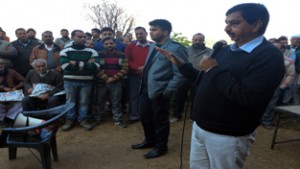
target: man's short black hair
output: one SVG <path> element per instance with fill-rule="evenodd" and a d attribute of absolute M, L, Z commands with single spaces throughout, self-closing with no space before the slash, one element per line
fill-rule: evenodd
<path fill-rule="evenodd" d="M 22 30 L 27 31 L 23 28 L 17 28 L 15 31 L 15 33 L 16 35 L 19 30 Z"/>
<path fill-rule="evenodd" d="M 142 29 L 143 30 L 146 32 L 147 32 L 145 28 L 140 26 L 137 27 L 133 30 L 136 30 L 134 31 Z"/>
<path fill-rule="evenodd" d="M 114 32 L 112 28 L 110 27 L 104 27 L 101 29 L 101 33 L 105 31 L 109 31 L 113 33 L 114 35 Z"/>
<path fill-rule="evenodd" d="M 115 44 L 115 42 L 114 38 L 110 37 L 107 37 L 102 40 L 103 45 L 105 41 L 110 40 L 112 40 Z"/>
<path fill-rule="evenodd" d="M 93 31 L 94 31 L 100 34 L 101 34 L 101 30 L 97 28 L 94 28 L 90 30 Z"/>
<path fill-rule="evenodd" d="M 49 31 L 47 30 L 43 32 L 42 35 L 42 36 L 47 33 L 49 33 L 53 35 L 52 31 Z"/>
<path fill-rule="evenodd" d="M 263 4 L 255 3 L 242 3 L 244 4 L 239 4 L 231 8 L 226 12 L 226 16 L 227 16 L 232 13 L 236 12 L 240 12 L 242 17 L 250 24 L 252 24 L 258 21 L 260 21 L 262 22 L 262 26 L 259 31 L 258 30 L 259 35 L 263 35 L 265 33 L 269 20 L 269 13 L 267 9 Z"/>
<path fill-rule="evenodd" d="M 31 31 L 36 33 L 36 31 L 32 28 L 28 28 L 30 29 L 27 29 L 26 33 L 27 31 L 27 33 Z"/>
<path fill-rule="evenodd" d="M 287 36 L 281 35 L 283 36 L 281 36 L 277 39 L 281 41 L 282 40 L 288 40 Z"/>
<path fill-rule="evenodd" d="M 156 19 L 154 20 L 149 22 L 149 25 L 152 26 L 156 26 L 160 27 L 163 31 L 166 31 L 170 34 L 172 30 L 172 25 L 168 20 L 162 19 Z"/>
<path fill-rule="evenodd" d="M 73 30 L 71 33 L 71 37 L 74 37 L 78 31 L 79 32 L 85 33 L 81 30 Z"/>
<path fill-rule="evenodd" d="M 91 38 L 92 34 L 88 32 L 85 32 L 85 34 L 86 36 L 90 36 Z"/>
<path fill-rule="evenodd" d="M 66 29 L 61 29 L 60 32 L 67 31 L 65 32 L 70 32 Z"/>

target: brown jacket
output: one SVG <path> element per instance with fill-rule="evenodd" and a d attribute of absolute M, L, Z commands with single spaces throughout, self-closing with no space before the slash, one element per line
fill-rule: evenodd
<path fill-rule="evenodd" d="M 37 46 L 33 48 L 29 61 L 30 65 L 35 59 L 43 59 L 47 60 L 48 59 L 47 50 L 48 49 L 46 49 L 44 44 Z M 54 44 L 54 58 L 56 65 L 56 69 L 54 69 L 60 72 L 62 70 L 60 64 L 59 60 L 60 58 L 60 53 L 61 49 L 58 45 Z"/>
<path fill-rule="evenodd" d="M 25 80 L 23 76 L 22 76 L 14 70 L 9 68 L 5 68 L 5 72 L 4 74 L 0 74 L 0 92 L 4 92 L 4 88 L 10 88 L 14 90 L 22 88 L 24 85 L 24 80 Z M 5 79 L 5 83 L 4 81 Z"/>

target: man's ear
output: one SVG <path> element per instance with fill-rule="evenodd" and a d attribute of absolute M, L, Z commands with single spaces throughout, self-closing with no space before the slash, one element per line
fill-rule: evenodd
<path fill-rule="evenodd" d="M 170 35 L 169 34 L 169 32 L 165 30 L 164 32 L 163 30 L 163 35 L 166 36 Z"/>
<path fill-rule="evenodd" d="M 258 20 L 258 21 L 252 24 L 252 28 L 253 26 L 252 31 L 254 32 L 258 32 L 263 25 L 262 21 L 260 20 Z"/>

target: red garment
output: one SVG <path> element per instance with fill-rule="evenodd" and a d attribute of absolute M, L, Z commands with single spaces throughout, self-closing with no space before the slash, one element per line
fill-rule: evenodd
<path fill-rule="evenodd" d="M 142 74 L 137 71 L 139 66 L 144 66 L 148 53 L 150 47 L 149 45 L 145 46 L 137 45 L 137 42 L 134 42 L 128 45 L 127 46 L 125 50 L 125 55 L 126 55 L 128 59 L 129 69 L 129 73 L 132 74 L 139 76 Z"/>

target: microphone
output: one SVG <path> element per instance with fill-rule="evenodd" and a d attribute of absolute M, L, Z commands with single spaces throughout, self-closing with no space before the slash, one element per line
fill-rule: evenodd
<path fill-rule="evenodd" d="M 224 44 L 223 43 L 219 41 L 220 42 L 216 42 L 213 46 L 213 51 L 210 56 L 212 58 L 214 58 L 217 53 L 222 49 Z"/>
<path fill-rule="evenodd" d="M 219 51 L 223 48 L 223 43 L 219 41 L 220 42 L 216 42 L 213 46 L 213 51 L 210 56 L 210 58 L 214 58 Z M 198 84 L 201 80 L 204 73 L 203 71 L 200 71 L 198 74 L 196 79 L 193 84 L 194 85 Z"/>

